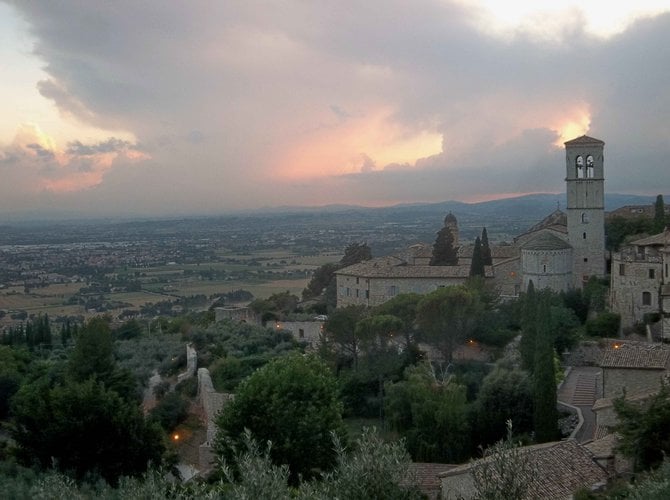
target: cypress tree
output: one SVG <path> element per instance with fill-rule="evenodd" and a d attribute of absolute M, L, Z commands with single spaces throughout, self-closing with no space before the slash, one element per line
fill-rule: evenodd
<path fill-rule="evenodd" d="M 533 417 L 536 443 L 554 441 L 558 436 L 557 392 L 554 365 L 554 356 L 551 311 L 549 297 L 543 293 L 538 297 L 536 319 L 535 365 L 533 376 L 534 388 L 534 402 Z"/>
<path fill-rule="evenodd" d="M 665 226 L 665 206 L 663 196 L 660 194 L 658 194 L 656 200 L 654 207 L 654 220 L 653 224 L 654 232 L 660 232 L 664 230 Z"/>
<path fill-rule="evenodd" d="M 482 249 L 482 256 L 484 265 L 488 266 L 492 266 L 492 256 L 488 237 L 486 228 L 484 227 L 482 231 L 481 241 Z"/>
<path fill-rule="evenodd" d="M 537 299 L 532 279 L 528 285 L 527 291 L 522 297 L 521 325 L 522 331 L 522 335 L 519 347 L 521 358 L 523 368 L 527 370 L 532 374 L 534 370 L 535 356 L 536 330 L 536 319 Z"/>
<path fill-rule="evenodd" d="M 479 237 L 476 237 L 475 244 L 472 256 L 471 265 L 469 275 L 471 277 L 475 276 L 479 276 L 484 277 L 485 273 L 481 242 Z"/>

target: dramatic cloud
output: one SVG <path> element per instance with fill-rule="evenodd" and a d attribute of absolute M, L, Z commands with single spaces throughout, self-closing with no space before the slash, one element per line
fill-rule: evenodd
<path fill-rule="evenodd" d="M 670 150 L 670 68 L 666 46 L 670 47 L 670 14 L 642 0 L 636 16 L 610 8 L 607 26 L 595 24 L 589 1 L 527 18 L 527 3 L 451 0 L 280 3 L 190 1 L 41 2 L 7 1 L 29 27 L 36 57 L 43 63 L 44 77 L 33 83 L 40 98 L 50 100 L 69 123 L 76 122 L 122 138 L 105 140 L 71 137 L 58 145 L 39 140 L 0 138 L 7 146 L 0 155 L 0 169 L 31 193 L 30 203 L 39 204 L 44 193 L 70 209 L 156 213 L 205 212 L 279 204 L 318 204 L 348 202 L 367 204 L 454 199 L 474 200 L 515 193 L 563 190 L 564 171 L 562 142 L 585 133 L 606 141 L 607 190 L 654 193 L 670 187 L 670 171 L 665 164 Z"/>

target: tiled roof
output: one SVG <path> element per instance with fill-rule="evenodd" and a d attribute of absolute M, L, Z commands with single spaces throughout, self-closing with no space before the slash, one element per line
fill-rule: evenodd
<path fill-rule="evenodd" d="M 662 370 L 667 368 L 670 357 L 670 349 L 664 346 L 658 344 L 636 343 L 624 343 L 622 344 L 616 344 L 611 348 L 605 349 L 601 363 L 601 367 L 606 368 L 654 369 Z"/>
<path fill-rule="evenodd" d="M 657 245 L 661 246 L 665 245 L 666 241 L 666 235 L 664 231 L 660 233 L 644 238 L 636 240 L 630 243 L 630 245 L 643 246 L 653 246 Z"/>
<path fill-rule="evenodd" d="M 515 257 L 519 255 L 519 251 L 518 247 L 511 245 L 494 245 L 490 246 L 492 259 L 505 259 Z M 467 258 L 471 258 L 474 250 L 474 245 L 469 244 L 467 245 L 463 245 L 459 247 L 458 252 L 459 257 Z"/>
<path fill-rule="evenodd" d="M 410 464 L 408 471 L 408 475 L 414 485 L 416 485 L 422 493 L 426 495 L 431 500 L 439 498 L 441 484 L 439 475 L 458 466 L 439 463 L 415 463 Z"/>
<path fill-rule="evenodd" d="M 527 230 L 525 234 L 537 231 L 541 229 L 547 228 L 555 226 L 565 226 L 567 232 L 567 215 L 559 209 L 557 209 L 542 220 Z"/>
<path fill-rule="evenodd" d="M 526 499 L 561 499 L 570 498 L 575 491 L 583 487 L 587 488 L 598 483 L 604 483 L 608 477 L 607 472 L 595 462 L 591 453 L 585 447 L 572 440 L 564 441 L 537 445 L 522 448 L 522 452 L 532 454 L 532 462 L 534 466 L 532 474 L 527 478 L 530 484 Z M 471 468 L 485 458 L 465 465 L 439 475 L 443 478 L 466 473 L 470 473 Z"/>
<path fill-rule="evenodd" d="M 444 266 L 414 265 L 409 265 L 404 261 L 396 257 L 381 257 L 362 262 L 342 269 L 336 272 L 336 274 L 354 276 L 368 278 L 465 278 L 469 277 L 470 265 Z M 491 266 L 486 266 L 485 271 L 487 277 L 493 277 L 493 272 Z"/>
<path fill-rule="evenodd" d="M 594 144 L 605 145 L 604 141 L 597 139 L 584 135 L 581 136 L 566 142 L 564 142 L 564 145 L 573 145 L 590 144 Z"/>
<path fill-rule="evenodd" d="M 563 250 L 572 248 L 566 241 L 550 233 L 545 231 L 534 237 L 522 246 L 522 250 Z"/>

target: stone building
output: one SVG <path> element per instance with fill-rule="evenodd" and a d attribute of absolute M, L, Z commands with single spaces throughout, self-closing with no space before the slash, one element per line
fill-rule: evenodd
<path fill-rule="evenodd" d="M 532 280 L 536 289 L 549 288 L 556 291 L 563 291 L 575 287 L 580 288 L 593 275 L 601 277 L 605 274 L 604 199 L 604 180 L 603 141 L 586 136 L 582 136 L 565 143 L 566 155 L 566 169 L 567 213 L 557 210 L 516 238 L 512 245 L 491 247 L 493 261 L 491 266 L 486 268 L 486 277 L 494 282 L 502 297 L 516 297 Z M 396 255 L 375 259 L 336 271 L 338 307 L 356 304 L 373 306 L 378 305 L 400 293 L 428 293 L 440 287 L 463 283 L 468 278 L 473 245 L 461 245 L 458 238 L 458 225 L 453 213 L 445 217 L 445 225 L 451 229 L 459 255 L 458 266 L 429 266 L 433 246 L 419 243 Z"/>
<path fill-rule="evenodd" d="M 663 336 L 670 339 L 670 292 L 669 288 L 670 280 L 670 229 L 662 233 L 634 241 L 612 255 L 612 262 L 610 294 L 610 307 L 612 311 L 621 314 L 621 326 L 625 329 L 643 321 L 646 314 L 658 314 L 662 320 Z"/>

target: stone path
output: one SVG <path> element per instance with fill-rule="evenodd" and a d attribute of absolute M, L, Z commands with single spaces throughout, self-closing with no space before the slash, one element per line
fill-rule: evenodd
<path fill-rule="evenodd" d="M 558 392 L 558 400 L 571 405 L 577 407 L 581 410 L 584 421 L 582 427 L 574 438 L 581 443 L 590 441 L 594 439 L 596 427 L 595 422 L 595 415 L 591 409 L 596 399 L 600 397 L 599 392 L 599 381 L 601 370 L 596 367 L 573 367 Z"/>

